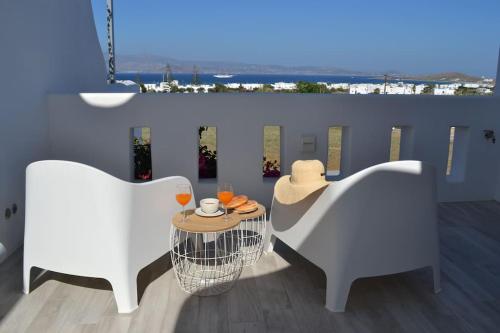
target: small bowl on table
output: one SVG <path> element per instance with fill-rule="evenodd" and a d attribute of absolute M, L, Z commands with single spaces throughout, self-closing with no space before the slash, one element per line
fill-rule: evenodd
<path fill-rule="evenodd" d="M 219 200 L 214 198 L 205 198 L 207 199 L 202 199 L 200 202 L 200 207 L 203 212 L 207 214 L 212 214 L 216 213 L 219 209 Z"/>

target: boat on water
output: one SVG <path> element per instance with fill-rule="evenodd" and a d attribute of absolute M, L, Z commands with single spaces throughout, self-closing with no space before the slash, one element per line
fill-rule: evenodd
<path fill-rule="evenodd" d="M 231 78 L 235 75 L 227 74 L 216 74 L 214 75 L 213 76 L 213 77 L 218 78 Z"/>

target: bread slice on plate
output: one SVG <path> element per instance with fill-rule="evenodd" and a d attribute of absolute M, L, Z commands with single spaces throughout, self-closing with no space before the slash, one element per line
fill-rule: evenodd
<path fill-rule="evenodd" d="M 254 211 L 258 208 L 258 203 L 254 200 L 248 200 L 246 203 L 236 208 L 235 209 L 236 212 L 241 213 L 248 213 Z"/>
<path fill-rule="evenodd" d="M 245 195 L 236 195 L 238 196 L 234 196 L 232 200 L 227 204 L 227 208 L 230 209 L 234 209 L 238 207 L 247 203 L 248 199 L 249 198 Z"/>

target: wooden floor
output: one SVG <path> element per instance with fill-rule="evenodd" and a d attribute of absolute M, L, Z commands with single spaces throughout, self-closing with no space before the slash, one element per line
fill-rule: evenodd
<path fill-rule="evenodd" d="M 321 271 L 281 244 L 277 245 L 277 252 L 263 257 L 254 267 L 245 269 L 239 281 L 231 291 L 220 296 L 200 298 L 188 295 L 181 291 L 173 275 L 167 255 L 142 272 L 139 278 L 143 294 L 139 309 L 128 315 L 118 315 L 110 285 L 104 280 L 72 277 L 49 272 L 39 279 L 38 286 L 28 297 L 21 294 L 21 252 L 17 253 L 0 266 L 0 332 L 255 332 L 500 332 L 500 204 L 492 202 L 442 204 L 439 209 L 443 292 L 433 295 L 430 269 L 383 277 L 362 279 L 355 282 L 351 290 L 346 313 L 333 314 L 324 309 L 325 291 L 325 277 Z"/>

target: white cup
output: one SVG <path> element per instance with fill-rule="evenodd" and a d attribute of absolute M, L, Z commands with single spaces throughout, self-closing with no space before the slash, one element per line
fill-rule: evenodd
<path fill-rule="evenodd" d="M 219 200 L 214 198 L 208 198 L 200 200 L 200 204 L 201 209 L 204 213 L 211 214 L 212 214 L 218 211 L 219 207 Z"/>

